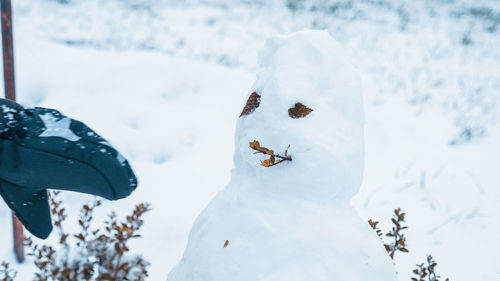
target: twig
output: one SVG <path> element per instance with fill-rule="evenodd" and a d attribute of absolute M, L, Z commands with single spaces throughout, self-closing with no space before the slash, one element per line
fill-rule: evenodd
<path fill-rule="evenodd" d="M 268 155 L 271 157 L 261 162 L 261 166 L 268 167 L 274 166 L 281 163 L 285 161 L 292 161 L 292 158 L 288 155 L 288 151 L 290 147 L 290 145 L 289 144 L 286 150 L 285 149 L 284 157 L 283 155 L 275 154 L 274 151 L 269 149 L 265 147 L 261 147 L 259 142 L 257 140 L 253 140 L 255 141 L 249 143 L 250 148 L 251 148 L 256 151 L 254 154 L 259 154 L 259 153 L 263 154 Z M 281 160 L 276 161 L 276 158 L 278 158 Z"/>

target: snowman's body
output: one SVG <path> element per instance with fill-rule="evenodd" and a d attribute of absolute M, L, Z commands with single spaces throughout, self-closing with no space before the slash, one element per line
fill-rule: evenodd
<path fill-rule="evenodd" d="M 347 63 L 339 46 L 325 31 L 305 31 L 269 40 L 259 58 L 260 70 L 252 91 L 259 94 L 259 103 L 250 110 L 245 110 L 237 125 L 235 141 L 235 165 L 229 185 L 215 197 L 194 223 L 183 258 L 167 277 L 169 281 L 396 281 L 393 265 L 377 236 L 349 204 L 349 200 L 358 190 L 361 183 L 364 153 L 363 130 L 364 116 L 359 78 L 353 68 Z M 254 153 L 248 144 L 257 139 L 261 144 L 282 155 L 290 144 L 288 155 L 293 159 L 271 167 L 262 167 L 259 162 L 266 156 Z M 314 110 L 310 114 L 301 118 L 291 118 L 288 112 L 298 102 Z"/>

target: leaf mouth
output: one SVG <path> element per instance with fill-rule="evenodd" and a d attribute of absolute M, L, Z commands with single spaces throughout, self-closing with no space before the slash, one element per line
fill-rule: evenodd
<path fill-rule="evenodd" d="M 266 160 L 261 161 L 261 166 L 265 167 L 269 167 L 277 165 L 285 161 L 292 161 L 292 157 L 288 155 L 288 151 L 290 147 L 290 145 L 289 144 L 286 150 L 285 149 L 284 155 L 277 154 L 272 150 L 262 146 L 261 147 L 259 141 L 255 140 L 253 142 L 249 142 L 249 145 L 251 149 L 255 150 L 254 154 L 260 154 L 269 155 L 269 159 L 264 159 Z"/>

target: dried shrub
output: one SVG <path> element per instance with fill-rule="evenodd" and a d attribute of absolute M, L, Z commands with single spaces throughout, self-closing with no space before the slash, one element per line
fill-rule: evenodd
<path fill-rule="evenodd" d="M 417 268 L 413 270 L 413 273 L 418 277 L 412 277 L 411 280 L 414 281 L 439 281 L 441 277 L 440 276 L 436 274 L 435 269 L 438 263 L 434 261 L 432 256 L 428 254 L 427 259 L 427 264 L 423 263 L 419 264 L 416 264 Z M 446 278 L 445 281 L 449 281 L 449 278 Z"/>
<path fill-rule="evenodd" d="M 140 204 L 135 207 L 132 213 L 120 222 L 114 212 L 110 214 L 105 222 L 104 229 L 92 228 L 93 216 L 95 209 L 101 206 L 101 201 L 96 199 L 90 204 L 83 205 L 78 221 L 80 228 L 79 233 L 70 235 L 63 230 L 63 223 L 66 218 L 65 210 L 62 206 L 62 201 L 58 199 L 59 192 L 53 192 L 50 199 L 52 215 L 59 239 L 59 247 L 34 243 L 30 237 L 25 239 L 25 244 L 29 251 L 29 255 L 34 257 L 34 263 L 38 270 L 35 274 L 33 281 L 44 281 L 55 280 L 62 281 L 97 280 L 118 281 L 125 280 L 144 281 L 148 275 L 147 269 L 150 264 L 142 256 L 130 254 L 128 243 L 131 239 L 142 237 L 139 232 L 144 222 L 142 218 L 144 214 L 150 210 L 149 204 Z M 70 237 L 74 240 L 74 246 L 69 244 Z"/>
<path fill-rule="evenodd" d="M 14 270 L 10 268 L 9 263 L 3 262 L 0 265 L 0 281 L 13 281 L 17 274 Z"/>
<path fill-rule="evenodd" d="M 390 232 L 386 233 L 386 237 L 392 237 L 393 241 L 390 243 L 384 245 L 391 258 L 394 259 L 394 255 L 397 251 L 408 253 L 408 251 L 406 243 L 406 239 L 402 231 L 408 228 L 407 226 L 403 226 L 403 223 L 405 223 L 405 213 L 401 212 L 400 208 L 394 210 L 394 216 L 391 220 L 394 225 Z"/>
<path fill-rule="evenodd" d="M 53 223 L 57 232 L 59 236 L 59 243 L 67 249 L 69 246 L 66 241 L 68 236 L 65 232 L 62 225 L 63 221 L 65 221 L 67 217 L 65 208 L 62 207 L 62 200 L 58 199 L 60 191 L 54 191 L 52 192 L 48 192 L 49 201 L 51 206 L 51 212 Z"/>
<path fill-rule="evenodd" d="M 259 141 L 255 140 L 254 141 L 249 143 L 250 148 L 251 148 L 256 151 L 255 154 L 262 154 L 269 155 L 270 158 L 265 160 L 261 162 L 261 166 L 265 167 L 269 167 L 274 166 L 281 163 L 285 161 L 291 161 L 292 159 L 289 155 L 288 157 L 288 152 L 290 145 L 287 148 L 284 153 L 284 156 L 277 154 L 274 153 L 274 151 L 265 147 L 260 146 L 260 145 Z M 278 158 L 278 160 L 275 159 Z"/>
<path fill-rule="evenodd" d="M 394 225 L 391 230 L 385 234 L 385 237 L 391 237 L 391 241 L 389 243 L 385 243 L 384 246 L 392 260 L 396 252 L 400 251 L 401 252 L 407 253 L 409 252 L 407 248 L 406 239 L 402 231 L 409 227 L 403 225 L 405 222 L 405 213 L 399 208 L 394 210 L 394 216 L 391 220 Z M 376 231 L 377 235 L 382 238 L 383 234 L 381 230 L 377 226 L 379 222 L 377 221 L 372 221 L 371 218 L 368 222 L 372 228 Z"/>
<path fill-rule="evenodd" d="M 394 216 L 391 220 L 394 225 L 391 230 L 385 234 L 385 237 L 391 237 L 392 242 L 383 245 L 393 261 L 395 253 L 399 251 L 405 253 L 409 252 L 407 248 L 406 239 L 402 231 L 409 227 L 403 225 L 405 222 L 405 213 L 399 208 L 394 210 Z M 442 278 L 435 273 L 435 268 L 438 263 L 434 261 L 432 255 L 427 255 L 427 266 L 423 263 L 415 265 L 418 267 L 412 271 L 419 278 L 412 277 L 411 281 L 438 281 Z M 381 239 L 383 242 L 383 233 L 378 226 L 379 222 L 369 219 L 368 223 Z M 445 281 L 450 281 L 447 277 Z"/>

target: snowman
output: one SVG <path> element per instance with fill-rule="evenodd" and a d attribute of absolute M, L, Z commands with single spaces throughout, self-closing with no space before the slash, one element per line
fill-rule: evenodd
<path fill-rule="evenodd" d="M 218 194 L 197 218 L 191 230 L 186 250 L 181 260 L 168 275 L 167 281 L 397 281 L 393 264 L 377 236 L 366 222 L 360 218 L 348 201 L 358 192 L 362 179 L 364 160 L 364 111 L 359 78 L 337 42 L 325 31 L 300 31 L 287 36 L 269 39 L 259 54 L 259 72 L 237 123 L 235 139 L 234 167 L 229 185 Z"/>

